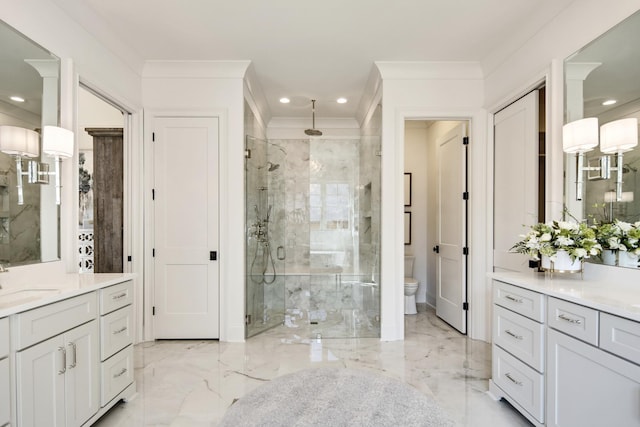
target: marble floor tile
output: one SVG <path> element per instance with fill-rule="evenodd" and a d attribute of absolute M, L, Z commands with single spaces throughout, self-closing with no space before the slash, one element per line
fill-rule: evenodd
<path fill-rule="evenodd" d="M 491 372 L 491 345 L 468 339 L 437 318 L 432 309 L 423 309 L 415 316 L 405 316 L 405 340 L 400 342 L 382 342 L 375 338 L 349 339 L 312 339 L 294 334 L 289 327 L 277 327 L 241 343 L 229 343 L 214 341 L 158 341 L 135 345 L 135 365 L 138 394 L 131 402 L 118 404 L 94 425 L 101 427 L 163 426 L 182 427 L 216 426 L 232 402 L 273 378 L 310 367 L 331 366 L 366 369 L 404 381 L 438 402 L 460 426 L 495 427 L 530 426 L 529 422 L 504 401 L 494 402 L 486 392 Z"/>

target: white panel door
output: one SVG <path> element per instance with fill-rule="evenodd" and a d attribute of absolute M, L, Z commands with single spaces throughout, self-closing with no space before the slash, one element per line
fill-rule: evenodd
<path fill-rule="evenodd" d="M 218 264 L 212 255 L 218 248 L 218 119 L 207 117 L 192 118 L 180 117 L 163 117 L 154 119 L 154 187 L 155 191 L 154 210 L 155 245 L 154 270 L 155 283 L 154 290 L 154 338 L 195 338 L 212 339 L 219 338 L 219 301 Z"/>
<path fill-rule="evenodd" d="M 528 267 L 528 257 L 521 254 L 509 252 L 510 248 L 520 239 L 520 235 L 528 232 L 528 227 L 538 222 L 538 126 L 538 91 L 536 90 L 510 105 L 496 114 L 494 119 L 494 271 L 526 271 Z"/>
<path fill-rule="evenodd" d="M 438 248 L 436 260 L 437 293 L 436 298 L 436 314 L 441 318 L 461 332 L 466 334 L 466 312 L 462 306 L 466 301 L 466 264 L 463 252 L 466 242 L 466 212 L 463 194 L 466 190 L 466 149 L 463 143 L 463 138 L 466 134 L 466 124 L 460 124 L 438 140 L 438 216 L 437 220 L 438 234 Z"/>

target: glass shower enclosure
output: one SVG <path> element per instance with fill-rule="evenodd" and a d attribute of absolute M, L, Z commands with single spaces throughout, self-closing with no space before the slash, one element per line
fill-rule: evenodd
<path fill-rule="evenodd" d="M 248 136 L 246 140 L 246 308 L 247 338 L 282 324 L 299 336 L 313 338 L 380 337 L 379 237 L 380 221 L 380 175 L 379 138 L 326 138 L 263 140 Z"/>

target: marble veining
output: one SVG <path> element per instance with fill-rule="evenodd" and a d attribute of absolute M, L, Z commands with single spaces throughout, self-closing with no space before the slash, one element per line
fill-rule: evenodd
<path fill-rule="evenodd" d="M 295 330 L 282 326 L 267 331 L 242 343 L 230 343 L 214 341 L 162 341 L 139 344 L 135 348 L 135 365 L 138 396 L 130 402 L 118 404 L 94 425 L 101 427 L 166 426 L 216 426 L 232 402 L 264 383 L 282 375 L 313 367 L 328 366 L 362 369 L 393 377 L 411 385 L 424 394 L 434 398 L 445 411 L 461 426 L 484 427 L 529 426 L 528 422 L 504 401 L 494 402 L 486 392 L 491 370 L 491 344 L 471 340 L 455 331 L 435 316 L 433 310 L 420 306 L 418 315 L 405 317 L 406 327 L 406 341 L 382 342 L 376 338 L 326 339 L 313 339 L 297 334 Z"/>

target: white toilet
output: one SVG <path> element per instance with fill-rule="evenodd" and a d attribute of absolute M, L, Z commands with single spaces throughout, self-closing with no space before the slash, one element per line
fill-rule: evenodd
<path fill-rule="evenodd" d="M 419 282 L 414 278 L 412 277 L 413 273 L 413 269 L 415 257 L 411 256 L 405 256 L 404 260 L 404 284 L 405 306 L 405 314 L 417 314 L 415 295 L 418 289 Z"/>

